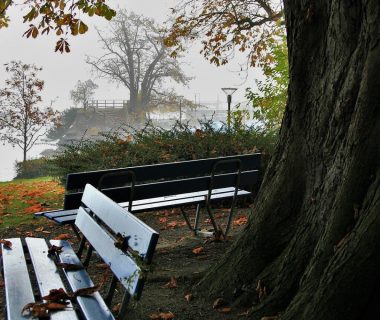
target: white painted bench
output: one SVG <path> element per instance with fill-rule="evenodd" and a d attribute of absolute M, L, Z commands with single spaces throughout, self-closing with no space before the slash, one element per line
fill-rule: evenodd
<path fill-rule="evenodd" d="M 127 305 L 131 297 L 138 299 L 142 292 L 147 270 L 146 265 L 150 263 L 159 237 L 158 233 L 110 199 L 91 185 L 86 185 L 75 222 L 76 225 L 90 245 L 109 267 L 113 274 L 112 280 L 104 300 L 98 291 L 87 295 L 79 295 L 71 301 L 67 300 L 68 306 L 63 310 L 48 312 L 52 320 L 60 319 L 64 320 L 77 319 L 114 319 L 109 307 L 111 305 L 117 281 L 124 285 L 125 291 L 118 318 L 121 319 L 125 317 Z M 8 320 L 27 319 L 21 312 L 24 306 L 35 301 L 45 303 L 41 298 L 49 294 L 50 290 L 62 288 L 67 292 L 75 292 L 79 289 L 93 287 L 94 285 L 83 265 L 67 241 L 53 240 L 48 242 L 41 238 L 12 238 L 7 240 L 12 243 L 10 249 L 2 243 L 2 268 L 5 285 L 6 307 L 6 315 Z M 60 253 L 47 254 L 51 246 L 62 247 Z M 71 271 L 68 265 L 75 265 L 77 270 Z M 88 254 L 85 260 L 90 260 Z"/>

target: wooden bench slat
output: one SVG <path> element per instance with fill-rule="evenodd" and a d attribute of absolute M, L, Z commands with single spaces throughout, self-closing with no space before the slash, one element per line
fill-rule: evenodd
<path fill-rule="evenodd" d="M 111 312 L 108 308 L 104 301 L 99 292 L 95 292 L 90 296 L 77 297 L 77 301 L 81 308 L 81 311 L 86 318 L 87 319 L 105 319 L 110 320 L 114 318 Z M 94 286 L 94 284 L 85 270 L 65 271 L 64 269 L 64 273 L 69 284 L 73 292 L 74 291 L 84 288 Z M 63 250 L 59 257 L 59 261 L 63 263 L 74 264 L 78 265 L 81 264 L 79 259 L 68 242 L 60 240 L 50 240 L 50 244 L 58 246 L 63 246 Z"/>
<path fill-rule="evenodd" d="M 123 236 L 130 236 L 131 238 L 129 245 L 131 249 L 137 252 L 145 259 L 149 262 L 151 261 L 153 252 L 158 240 L 158 235 L 155 231 L 132 214 L 111 200 L 101 192 L 92 186 L 88 184 L 85 189 L 85 192 L 82 199 L 83 204 L 84 204 L 116 234 L 119 233 Z"/>
<path fill-rule="evenodd" d="M 101 177 L 106 173 L 116 172 L 122 172 L 127 170 L 131 170 L 135 172 L 137 182 L 141 181 L 158 180 L 163 178 L 168 179 L 175 179 L 179 177 L 200 176 L 210 173 L 214 164 L 218 161 L 232 159 L 240 159 L 242 163 L 242 170 L 247 171 L 245 170 L 260 169 L 261 154 L 257 153 L 253 154 L 237 155 L 220 157 L 204 159 L 165 163 L 131 167 L 75 173 L 71 173 L 67 175 L 66 190 L 84 189 L 86 183 L 87 183 L 97 186 Z M 117 185 L 125 181 L 125 177 L 115 177 L 111 180 Z M 222 171 L 234 166 L 230 164 L 223 164 L 217 169 Z"/>
<path fill-rule="evenodd" d="M 21 311 L 23 307 L 27 304 L 35 301 L 26 263 L 21 239 L 17 238 L 10 239 L 6 239 L 12 242 L 12 249 L 8 249 L 1 245 L 4 277 L 5 281 L 5 291 L 7 314 L 7 319 L 18 320 L 25 320 L 26 318 L 22 316 Z"/>
<path fill-rule="evenodd" d="M 41 238 L 25 238 L 28 249 L 35 273 L 37 281 L 41 296 L 48 295 L 51 289 L 55 289 L 64 288 L 63 282 L 58 272 L 54 259 L 48 256 L 48 248 L 47 244 L 45 240 Z M 71 302 L 68 306 L 68 309 L 52 313 L 50 319 L 55 320 L 78 319 L 76 312 L 73 310 Z"/>
<path fill-rule="evenodd" d="M 140 269 L 134 261 L 127 255 L 114 246 L 115 241 L 109 234 L 105 232 L 93 218 L 82 208 L 79 208 L 77 217 L 75 223 L 82 232 L 84 236 L 91 244 L 106 264 L 108 264 L 113 272 L 129 292 L 132 296 L 140 293 L 139 291 L 141 286 L 139 277 Z M 131 243 L 134 240 L 132 235 Z"/>

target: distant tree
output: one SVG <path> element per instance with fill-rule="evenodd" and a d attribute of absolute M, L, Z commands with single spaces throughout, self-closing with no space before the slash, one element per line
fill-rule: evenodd
<path fill-rule="evenodd" d="M 162 87 L 167 80 L 172 80 L 176 82 L 185 84 L 189 80 L 182 71 L 178 60 L 171 58 L 168 49 L 163 43 L 164 33 L 162 29 L 151 19 L 132 13 L 121 10 L 116 17 L 111 22 L 110 35 L 105 35 L 98 31 L 99 36 L 105 52 L 100 58 L 88 58 L 87 62 L 102 76 L 107 78 L 128 88 L 130 93 L 130 111 L 135 112 L 139 110 L 143 110 L 147 108 L 153 94 L 158 94 L 162 91 Z"/>
<path fill-rule="evenodd" d="M 56 44 L 55 51 L 66 53 L 70 52 L 68 37 L 86 33 L 88 28 L 82 18 L 86 15 L 91 16 L 96 15 L 104 18 L 110 20 L 116 15 L 115 11 L 109 7 L 106 0 L 102 1 L 83 0 L 73 1 L 69 1 L 63 0 L 59 1 L 41 0 L 31 0 L 23 3 L 19 3 L 13 0 L 0 1 L 0 29 L 9 26 L 10 19 L 7 14 L 10 7 L 23 5 L 25 9 L 25 14 L 23 17 L 24 23 L 28 24 L 29 28 L 24 34 L 27 38 L 31 37 L 34 38 L 44 34 L 48 35 L 52 31 L 59 39 Z"/>
<path fill-rule="evenodd" d="M 288 52 L 285 34 L 278 40 L 269 41 L 268 49 L 273 58 L 273 60 L 263 66 L 264 80 L 255 80 L 259 92 L 254 91 L 249 88 L 246 92 L 246 96 L 250 101 L 254 109 L 254 118 L 262 121 L 265 125 L 266 129 L 273 130 L 279 130 L 284 113 L 287 100 L 287 92 L 289 79 L 288 64 Z"/>
<path fill-rule="evenodd" d="M 0 110 L 0 139 L 3 141 L 19 147 L 23 150 L 23 160 L 25 163 L 27 153 L 35 144 L 47 131 L 50 127 L 59 124 L 59 112 L 55 111 L 49 106 L 46 110 L 42 110 L 37 106 L 42 100 L 40 93 L 43 89 L 45 82 L 37 78 L 37 73 L 42 70 L 34 65 L 25 64 L 20 61 L 13 61 L 5 65 L 5 71 L 10 74 L 10 78 L 5 81 L 5 87 L 0 89 L 0 98 L 2 102 L 2 107 Z"/>
<path fill-rule="evenodd" d="M 71 98 L 76 106 L 81 105 L 85 110 L 86 108 L 86 104 L 89 99 L 94 96 L 94 92 L 98 87 L 98 85 L 94 83 L 91 79 L 89 79 L 83 82 L 79 80 L 76 85 L 76 88 L 70 91 L 70 94 Z"/>

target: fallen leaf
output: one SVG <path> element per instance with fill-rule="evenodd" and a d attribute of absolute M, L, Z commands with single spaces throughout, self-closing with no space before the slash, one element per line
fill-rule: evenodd
<path fill-rule="evenodd" d="M 70 294 L 66 293 L 64 289 L 62 288 L 58 288 L 60 289 L 52 289 L 50 290 L 48 295 L 42 297 L 42 299 L 47 301 L 50 302 L 61 302 L 66 300 L 70 300 L 73 296 Z"/>
<path fill-rule="evenodd" d="M 60 254 L 62 252 L 63 248 L 63 246 L 57 246 L 53 245 L 49 248 L 48 253 L 48 255 Z"/>
<path fill-rule="evenodd" d="M 159 218 L 159 223 L 167 223 L 167 218 L 166 217 L 163 217 Z"/>
<path fill-rule="evenodd" d="M 160 313 L 154 313 L 149 315 L 149 319 L 154 320 L 167 320 L 174 319 L 175 315 L 171 312 L 162 312 Z"/>
<path fill-rule="evenodd" d="M 277 320 L 278 318 L 278 316 L 265 316 L 260 319 L 262 320 Z"/>
<path fill-rule="evenodd" d="M 56 263 L 57 266 L 62 268 L 66 270 L 67 271 L 75 271 L 84 269 L 83 265 L 79 264 L 62 263 Z"/>
<path fill-rule="evenodd" d="M 40 226 L 42 227 L 40 227 L 36 229 L 35 228 L 35 232 L 42 232 L 44 229 L 44 227 Z"/>
<path fill-rule="evenodd" d="M 244 216 L 240 217 L 234 220 L 233 222 L 233 226 L 240 226 L 244 225 L 248 222 L 248 218 Z"/>
<path fill-rule="evenodd" d="M 51 231 L 43 230 L 42 233 L 47 234 L 51 234 Z"/>
<path fill-rule="evenodd" d="M 96 266 L 94 267 L 105 269 L 109 268 L 109 265 L 105 263 L 99 263 L 94 265 Z"/>
<path fill-rule="evenodd" d="M 2 239 L 0 240 L 0 244 L 3 244 L 4 248 L 8 249 L 12 249 L 12 242 L 8 240 Z"/>
<path fill-rule="evenodd" d="M 54 310 L 64 310 L 67 306 L 68 303 L 60 303 L 51 302 L 47 303 L 29 303 L 23 307 L 21 313 L 24 317 L 25 316 L 27 311 L 30 314 L 34 317 L 39 317 L 44 318 L 49 316 L 49 311 Z"/>
<path fill-rule="evenodd" d="M 167 288 L 171 289 L 179 287 L 178 286 L 177 281 L 175 277 L 171 277 L 170 281 L 163 286 L 163 288 Z"/>
<path fill-rule="evenodd" d="M 119 312 L 121 307 L 121 303 L 116 304 L 112 309 L 113 314 L 114 313 L 118 313 Z"/>
<path fill-rule="evenodd" d="M 100 290 L 100 286 L 92 286 L 94 287 L 89 287 L 76 290 L 74 293 L 74 295 L 75 297 L 80 296 L 87 296 L 92 294 Z"/>
<path fill-rule="evenodd" d="M 68 240 L 72 238 L 73 237 L 69 234 L 65 233 L 66 234 L 61 234 L 57 236 L 54 238 L 52 239 L 55 240 Z"/>
<path fill-rule="evenodd" d="M 214 302 L 213 305 L 213 309 L 216 309 L 226 305 L 227 304 L 225 300 L 221 298 L 217 298 Z"/>
<path fill-rule="evenodd" d="M 177 226 L 178 222 L 177 221 L 173 221 L 168 223 L 167 224 L 167 228 L 175 228 Z"/>
<path fill-rule="evenodd" d="M 184 297 L 185 299 L 188 303 L 192 300 L 193 296 L 190 292 L 188 295 L 187 293 Z"/>
<path fill-rule="evenodd" d="M 192 251 L 194 254 L 200 254 L 204 252 L 204 247 L 201 246 L 201 247 L 194 248 Z"/>
<path fill-rule="evenodd" d="M 225 307 L 217 310 L 220 312 L 223 313 L 228 313 L 232 311 L 233 310 L 229 307 Z"/>
<path fill-rule="evenodd" d="M 238 316 L 248 316 L 249 314 L 249 309 L 244 312 L 239 313 Z"/>
<path fill-rule="evenodd" d="M 4 287 L 4 281 L 0 280 L 0 288 Z"/>

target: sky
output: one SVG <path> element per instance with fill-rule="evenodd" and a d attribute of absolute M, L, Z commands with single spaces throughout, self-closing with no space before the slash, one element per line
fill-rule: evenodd
<path fill-rule="evenodd" d="M 91 78 L 100 87 L 95 91 L 94 99 L 128 99 L 128 92 L 126 88 L 119 86 L 104 79 L 99 79 L 91 70 L 90 66 L 85 63 L 86 56 L 100 56 L 102 52 L 95 26 L 103 32 L 107 32 L 108 21 L 102 18 L 94 17 L 84 19 L 89 26 L 89 30 L 85 35 L 69 38 L 71 53 L 67 54 L 54 53 L 56 37 L 52 36 L 41 36 L 36 39 L 29 39 L 21 36 L 28 29 L 28 24 L 22 24 L 22 7 L 18 7 L 9 12 L 11 20 L 9 28 L 0 29 L 0 87 L 2 87 L 7 76 L 4 70 L 4 64 L 13 60 L 20 60 L 25 63 L 32 63 L 44 69 L 39 73 L 39 78 L 45 81 L 45 86 L 42 96 L 46 107 L 53 101 L 53 108 L 63 110 L 74 105 L 70 99 L 70 90 L 74 89 L 78 80 L 84 81 Z M 254 79 L 260 76 L 260 70 L 251 69 L 247 79 L 246 73 L 238 74 L 232 70 L 238 70 L 238 63 L 233 63 L 225 67 L 216 67 L 205 60 L 199 53 L 199 43 L 191 44 L 191 49 L 184 55 L 184 69 L 187 75 L 193 77 L 187 87 L 175 87 L 178 93 L 188 99 L 194 100 L 195 96 L 202 101 L 224 101 L 226 95 L 222 92 L 221 87 L 234 87 L 238 88 L 233 97 L 233 101 L 243 101 L 245 88 L 254 86 Z M 178 0 L 132 0 L 122 1 L 110 0 L 111 7 L 116 9 L 120 7 L 152 18 L 161 23 L 167 20 L 171 7 L 174 7 Z M 10 174 L 3 175 L 10 170 L 15 160 L 20 160 L 22 154 L 21 149 L 13 149 L 9 146 L 0 145 L 0 180 L 8 179 Z M 37 156 L 39 148 L 31 152 L 30 156 Z"/>

